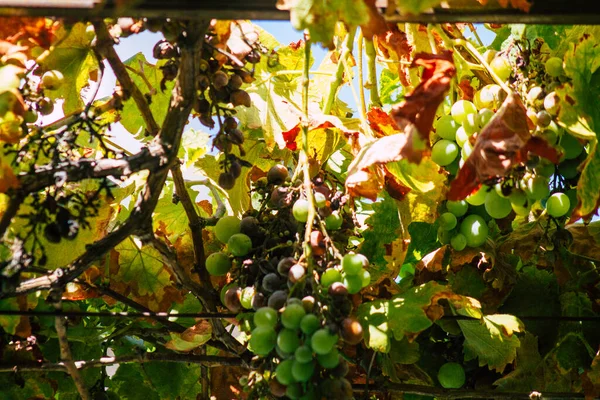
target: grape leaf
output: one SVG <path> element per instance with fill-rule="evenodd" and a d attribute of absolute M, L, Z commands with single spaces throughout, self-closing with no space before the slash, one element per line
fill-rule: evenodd
<path fill-rule="evenodd" d="M 383 70 L 380 84 L 381 88 L 381 99 L 384 104 L 388 104 L 392 103 L 386 100 L 385 94 L 389 89 L 385 83 L 386 82 L 383 78 L 396 75 L 399 82 L 398 88 L 411 86 L 409 68 L 397 61 L 409 62 L 413 53 L 414 47 L 409 41 L 406 33 L 399 29 L 397 24 L 389 24 L 387 31 L 377 35 L 375 43 L 378 53 L 382 55 L 385 59 L 398 62 L 388 64 L 389 70 Z"/>
<path fill-rule="evenodd" d="M 203 320 L 181 333 L 171 333 L 171 339 L 165 345 L 166 348 L 182 352 L 188 352 L 199 347 L 212 338 L 212 326 L 207 320 Z"/>
<path fill-rule="evenodd" d="M 385 300 L 378 300 L 371 302 L 365 302 L 360 305 L 357 310 L 357 317 L 361 323 L 364 333 L 364 340 L 367 347 L 382 353 L 388 353 L 391 348 L 391 333 L 388 324 L 389 302 Z"/>
<path fill-rule="evenodd" d="M 161 400 L 195 399 L 198 393 L 201 393 L 200 374 L 200 365 L 196 364 L 175 363 L 161 362 L 153 362 L 142 365 L 143 371 L 151 386 L 156 389 Z"/>
<path fill-rule="evenodd" d="M 600 351 L 595 356 L 593 360 L 589 369 L 583 373 L 582 378 L 582 384 L 584 392 L 587 398 L 595 398 L 600 396 Z"/>
<path fill-rule="evenodd" d="M 190 167 L 192 165 L 205 154 L 206 154 L 209 149 L 209 142 L 210 138 L 208 133 L 190 128 L 183 133 L 181 146 L 178 153 L 178 156 L 183 162 L 186 167 Z"/>
<path fill-rule="evenodd" d="M 156 388 L 149 384 L 148 383 L 141 364 L 121 364 L 118 368 L 115 374 L 106 381 L 107 386 L 118 394 L 119 398 L 130 400 L 160 400 L 161 398 L 157 392 Z M 170 374 L 165 374 L 163 368 L 163 374 L 168 376 Z"/>
<path fill-rule="evenodd" d="M 423 222 L 413 222 L 407 227 L 410 235 L 411 241 L 409 245 L 406 258 L 404 263 L 411 263 L 415 264 L 423 258 L 427 254 L 434 250 L 438 247 L 437 236 L 437 225 Z"/>
<path fill-rule="evenodd" d="M 165 117 L 168 110 L 173 82 L 166 82 L 166 90 L 160 91 L 160 83 L 163 77 L 160 67 L 166 63 L 166 60 L 161 60 L 154 64 L 147 61 L 144 55 L 140 52 L 125 61 L 124 64 L 136 72 L 129 72 L 133 82 L 140 90 L 143 94 L 152 96 L 149 107 L 158 125 L 160 126 Z M 133 99 L 131 98 L 124 102 L 121 116 L 119 120 L 125 129 L 141 140 L 147 140 L 151 137 L 145 135 L 144 127 L 147 128 L 143 118 Z"/>
<path fill-rule="evenodd" d="M 19 187 L 19 182 L 15 174 L 11 165 L 7 161 L 3 154 L 5 153 L 1 147 L 0 152 L 2 152 L 0 156 L 0 194 L 6 193 L 10 189 L 15 189 Z"/>
<path fill-rule="evenodd" d="M 555 358 L 559 367 L 565 372 L 575 369 L 576 370 L 584 369 L 589 367 L 594 355 L 589 345 L 585 339 L 581 334 L 570 332 L 560 340 L 555 349 L 553 349 Z"/>
<path fill-rule="evenodd" d="M 56 90 L 45 90 L 46 94 L 53 99 L 59 98 L 64 99 L 63 108 L 63 112 L 67 114 L 80 109 L 83 105 L 83 101 L 80 94 L 81 90 L 89 85 L 90 75 L 92 71 L 98 68 L 98 63 L 90 45 L 91 41 L 86 33 L 86 25 L 82 23 L 77 23 L 68 31 L 63 28 L 57 33 L 59 39 L 65 38 L 41 63 L 42 67 L 48 70 L 57 70 L 63 73 L 65 80 L 63 84 Z"/>
<path fill-rule="evenodd" d="M 477 269 L 470 265 L 465 265 L 456 273 L 453 272 L 449 273 L 447 278 L 450 286 L 455 293 L 476 298 L 481 298 L 487 287 L 481 275 L 477 270 Z"/>
<path fill-rule="evenodd" d="M 539 370 L 543 369 L 542 357 L 539 352 L 537 337 L 527 332 L 520 340 L 520 345 L 516 351 L 515 369 L 493 383 L 502 391 L 521 391 L 544 390 L 544 385 L 543 372 Z"/>
<path fill-rule="evenodd" d="M 502 373 L 507 365 L 513 363 L 516 357 L 516 350 L 520 345 L 520 340 L 512 333 L 523 331 L 522 323 L 515 317 L 511 315 L 502 314 L 486 315 L 479 321 L 465 321 L 459 320 L 458 323 L 462 331 L 465 338 L 464 349 L 464 353 L 466 361 L 478 358 L 480 366 L 487 365 L 489 369 Z"/>
<path fill-rule="evenodd" d="M 477 189 L 479 185 L 494 177 L 506 176 L 514 165 L 526 160 L 529 152 L 533 153 L 557 163 L 559 158 L 557 151 L 542 138 L 532 136 L 529 131 L 531 122 L 527 117 L 525 108 L 517 95 L 511 92 L 495 115 L 481 131 L 477 138 L 471 154 L 467 159 L 452 183 L 447 196 L 448 200 L 462 200 Z"/>
<path fill-rule="evenodd" d="M 130 237 L 115 247 L 115 251 L 118 255 L 118 262 L 116 266 L 111 266 L 112 279 L 118 282 L 121 281 L 130 285 L 132 292 L 139 296 L 151 296 L 160 302 L 165 293 L 165 287 L 170 285 L 170 274 L 166 268 L 158 251 L 149 246 L 143 246 L 138 239 Z"/>
<path fill-rule="evenodd" d="M 415 15 L 423 13 L 431 8 L 439 6 L 443 2 L 440 0 L 402 0 L 404 1 L 396 3 L 398 11 L 402 14 L 411 14 Z"/>

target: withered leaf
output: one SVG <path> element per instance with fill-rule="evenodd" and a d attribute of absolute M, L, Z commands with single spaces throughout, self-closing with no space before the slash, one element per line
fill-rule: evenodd
<path fill-rule="evenodd" d="M 421 83 L 409 94 L 405 96 L 405 100 L 393 108 L 391 112 L 391 116 L 399 127 L 403 129 L 408 125 L 414 125 L 416 128 L 421 139 L 428 143 L 429 136 L 435 117 L 437 109 L 444 99 L 452 79 L 456 73 L 456 69 L 454 65 L 451 51 L 444 51 L 439 54 L 432 54 L 420 53 L 415 56 L 412 66 L 420 66 L 424 67 Z"/>
<path fill-rule="evenodd" d="M 534 137 L 530 134 L 530 121 L 526 114 L 526 110 L 520 99 L 515 93 L 511 92 L 498 111 L 477 137 L 473 150 L 450 187 L 447 198 L 451 200 L 460 200 L 465 198 L 478 188 L 480 184 L 496 177 L 506 176 L 515 165 L 526 160 L 529 151 L 556 163 L 559 159 L 559 152 L 542 138 Z"/>

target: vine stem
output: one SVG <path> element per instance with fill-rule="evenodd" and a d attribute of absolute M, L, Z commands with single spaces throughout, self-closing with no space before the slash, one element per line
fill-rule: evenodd
<path fill-rule="evenodd" d="M 363 67 L 364 63 L 363 52 L 364 41 L 363 32 L 360 28 L 357 40 L 357 44 L 358 60 L 357 64 L 358 68 L 359 92 L 361 109 L 363 114 L 366 114 L 367 110 L 364 89 L 364 84 Z"/>
<path fill-rule="evenodd" d="M 493 79 L 507 94 L 511 94 L 512 90 L 508 86 L 492 69 L 485 59 L 481 56 L 477 50 L 471 43 L 464 39 L 454 39 L 452 42 L 455 47 L 459 46 L 463 47 L 468 50 L 471 55 L 478 60 L 480 64 L 484 66 L 488 73 Z"/>
<path fill-rule="evenodd" d="M 312 248 L 310 244 L 310 239 L 312 228 L 316 213 L 315 210 L 315 202 L 309 168 L 309 148 L 308 137 L 310 120 L 309 119 L 309 88 L 311 47 L 310 37 L 305 33 L 305 50 L 304 54 L 305 58 L 302 85 L 302 105 L 303 109 L 302 128 L 302 147 L 299 162 L 302 166 L 304 191 L 309 204 L 303 246 L 303 252 L 307 264 L 308 276 L 312 276 L 312 270 L 313 266 L 312 259 Z"/>
<path fill-rule="evenodd" d="M 367 57 L 368 69 L 368 81 L 370 97 L 370 102 L 369 107 L 381 107 L 382 105 L 378 89 L 378 85 L 376 65 L 377 56 L 373 40 L 366 40 L 365 45 L 365 52 Z"/>
<path fill-rule="evenodd" d="M 323 105 L 323 109 L 322 110 L 324 114 L 330 114 L 339 86 L 341 85 L 344 71 L 344 60 L 352 53 L 355 35 L 356 33 L 356 28 L 349 30 L 342 46 L 339 57 L 336 72 L 330 84 L 328 95 Z"/>

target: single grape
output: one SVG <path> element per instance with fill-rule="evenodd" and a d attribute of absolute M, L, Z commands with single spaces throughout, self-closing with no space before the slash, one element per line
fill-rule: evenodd
<path fill-rule="evenodd" d="M 237 286 L 232 286 L 225 292 L 223 304 L 228 308 L 231 312 L 236 313 L 240 311 L 242 306 L 240 301 L 241 293 L 241 289 Z"/>
<path fill-rule="evenodd" d="M 306 315 L 302 317 L 300 324 L 300 328 L 303 333 L 307 335 L 311 335 L 314 332 L 319 328 L 321 324 L 319 319 L 316 315 L 312 314 L 306 314 Z"/>
<path fill-rule="evenodd" d="M 298 199 L 294 204 L 292 210 L 293 215 L 295 219 L 299 222 L 306 222 L 308 218 L 308 214 L 309 204 L 307 200 L 305 199 Z"/>
<path fill-rule="evenodd" d="M 500 219 L 504 218 L 509 215 L 512 208 L 510 200 L 509 200 L 498 195 L 496 191 L 492 190 L 487 194 L 485 202 L 485 210 L 491 217 L 496 219 Z"/>
<path fill-rule="evenodd" d="M 438 372 L 438 380 L 441 386 L 448 389 L 456 389 L 460 388 L 464 385 L 466 380 L 465 373 L 463 368 L 460 364 L 452 362 L 448 362 L 441 366 Z"/>
<path fill-rule="evenodd" d="M 540 200 L 544 198 L 549 194 L 550 190 L 548 184 L 548 178 L 541 176 L 535 176 L 527 181 L 524 190 L 528 197 L 534 200 Z"/>
<path fill-rule="evenodd" d="M 294 361 L 290 359 L 291 360 L 284 360 L 276 367 L 275 372 L 275 377 L 281 384 L 285 385 L 289 385 L 295 382 L 295 380 L 292 373 L 292 369 Z"/>
<path fill-rule="evenodd" d="M 566 160 L 560 163 L 558 167 L 559 167 L 559 172 L 564 178 L 568 179 L 572 179 L 576 177 L 579 173 L 579 168 L 581 161 L 577 159 L 571 160 Z"/>
<path fill-rule="evenodd" d="M 274 329 L 264 326 L 257 326 L 251 333 L 251 337 L 249 343 L 254 353 L 261 356 L 265 356 L 271 352 L 275 347 L 277 335 Z"/>
<path fill-rule="evenodd" d="M 340 229 L 343 223 L 343 219 L 339 212 L 335 211 L 325 218 L 326 229 L 329 231 L 330 230 L 336 230 Z"/>
<path fill-rule="evenodd" d="M 487 108 L 484 108 L 479 111 L 478 115 L 478 119 L 479 125 L 481 128 L 485 127 L 493 117 L 495 113 L 491 110 Z"/>
<path fill-rule="evenodd" d="M 299 329 L 301 321 L 306 314 L 305 310 L 301 304 L 291 304 L 286 306 L 281 316 L 281 321 L 284 327 L 291 329 Z"/>
<path fill-rule="evenodd" d="M 451 110 L 451 114 L 453 118 L 457 123 L 462 125 L 468 114 L 473 114 L 477 112 L 477 109 L 473 103 L 467 100 L 459 100 L 453 104 Z"/>
<path fill-rule="evenodd" d="M 526 216 L 530 213 L 530 208 L 528 204 L 526 203 L 522 205 L 514 204 L 516 203 L 511 203 L 511 206 L 514 212 L 519 216 Z"/>
<path fill-rule="evenodd" d="M 336 367 L 340 362 L 340 357 L 337 348 L 333 348 L 329 353 L 321 355 L 317 355 L 317 361 L 323 368 L 328 369 L 332 369 Z"/>
<path fill-rule="evenodd" d="M 277 345 L 280 349 L 286 353 L 294 353 L 300 345 L 300 340 L 295 330 L 287 329 L 282 329 L 279 333 L 277 337 Z"/>
<path fill-rule="evenodd" d="M 274 292 L 273 292 L 268 299 L 267 305 L 272 308 L 276 309 L 277 310 L 281 309 L 285 304 L 287 299 L 287 292 L 283 290 L 278 290 Z"/>
<path fill-rule="evenodd" d="M 254 324 L 258 327 L 274 328 L 276 326 L 278 319 L 278 314 L 276 310 L 272 308 L 268 307 L 262 307 L 257 310 L 254 314 L 253 318 Z"/>
<path fill-rule="evenodd" d="M 340 282 L 343 280 L 339 271 L 333 268 L 329 268 L 324 271 L 324 272 L 321 277 L 321 284 L 326 288 L 330 287 L 334 282 Z"/>
<path fill-rule="evenodd" d="M 555 57 L 551 57 L 546 61 L 545 66 L 545 70 L 548 75 L 552 77 L 559 77 L 564 74 L 563 61 L 561 58 Z"/>
<path fill-rule="evenodd" d="M 245 287 L 242 291 L 240 297 L 240 302 L 243 308 L 248 309 L 252 309 L 252 304 L 255 293 L 255 291 L 254 287 L 249 286 L 251 287 Z"/>
<path fill-rule="evenodd" d="M 272 395 L 278 398 L 284 397 L 286 395 L 287 387 L 279 382 L 277 379 L 271 379 L 269 382 L 269 389 Z"/>
<path fill-rule="evenodd" d="M 568 160 L 577 158 L 581 154 L 583 150 L 583 145 L 573 136 L 567 133 L 564 133 L 561 138 L 560 142 L 560 146 L 564 149 L 564 158 Z"/>
<path fill-rule="evenodd" d="M 364 335 L 363 328 L 359 321 L 355 318 L 351 317 L 347 317 L 342 321 L 340 329 L 341 335 L 343 340 L 348 343 L 352 345 L 356 345 L 362 341 Z"/>
<path fill-rule="evenodd" d="M 441 138 L 453 141 L 455 140 L 457 130 L 460 126 L 454 119 L 451 115 L 444 115 L 437 121 L 436 128 L 436 132 Z"/>
<path fill-rule="evenodd" d="M 318 330 L 311 336 L 310 343 L 312 349 L 315 353 L 323 355 L 328 353 L 332 350 L 338 339 L 337 335 L 332 335 L 328 329 L 322 329 Z"/>
<path fill-rule="evenodd" d="M 289 174 L 288 169 L 284 166 L 280 164 L 275 164 L 277 165 L 272 166 L 267 173 L 267 181 L 272 184 L 276 185 L 280 185 L 287 179 Z"/>
<path fill-rule="evenodd" d="M 206 268 L 209 274 L 216 276 L 222 276 L 228 273 L 232 265 L 231 261 L 226 254 L 221 252 L 217 252 L 212 254 L 208 256 L 205 262 Z"/>
<path fill-rule="evenodd" d="M 490 66 L 492 70 L 502 81 L 506 81 L 510 77 L 512 72 L 512 68 L 507 58 L 502 56 L 497 56 L 490 62 Z"/>
<path fill-rule="evenodd" d="M 314 297 L 310 295 L 306 296 L 304 296 L 301 301 L 301 303 L 307 313 L 313 312 L 312 311 L 315 305 L 315 301 L 316 301 Z"/>
<path fill-rule="evenodd" d="M 527 202 L 527 196 L 523 190 L 514 189 L 509 196 L 509 201 L 510 199 L 511 204 L 516 205 L 521 207 L 525 205 Z"/>
<path fill-rule="evenodd" d="M 552 121 L 552 117 L 547 111 L 543 110 L 539 111 L 536 115 L 537 122 L 536 123 L 538 127 L 543 128 L 548 127 Z"/>
<path fill-rule="evenodd" d="M 313 361 L 303 363 L 298 361 L 299 360 L 294 360 L 292 368 L 292 374 L 294 379 L 298 382 L 307 382 L 312 376 L 314 374 L 315 366 Z"/>
<path fill-rule="evenodd" d="M 469 139 L 470 135 L 465 131 L 464 127 L 460 126 L 456 133 L 456 143 L 461 147 L 463 147 L 465 143 L 469 141 Z"/>
<path fill-rule="evenodd" d="M 271 272 L 265 275 L 261 281 L 261 285 L 264 290 L 264 291 L 269 292 L 269 293 L 274 292 L 280 288 L 283 282 L 282 278 L 276 273 Z"/>
<path fill-rule="evenodd" d="M 449 231 L 453 229 L 457 226 L 457 220 L 456 216 L 452 213 L 448 212 L 441 214 L 438 219 L 438 225 L 443 229 L 447 231 Z"/>
<path fill-rule="evenodd" d="M 342 281 L 343 285 L 347 288 L 349 294 L 355 294 L 359 292 L 363 288 L 362 281 L 362 277 L 358 275 L 349 275 L 345 274 Z"/>
<path fill-rule="evenodd" d="M 488 187 L 486 186 L 481 186 L 481 188 L 476 192 L 468 196 L 465 200 L 469 204 L 474 206 L 478 206 L 484 204 L 487 196 Z"/>
<path fill-rule="evenodd" d="M 301 385 L 297 383 L 292 383 L 287 386 L 286 392 L 286 396 L 291 399 L 293 400 L 297 399 L 301 399 L 303 392 Z"/>
<path fill-rule="evenodd" d="M 538 86 L 535 86 L 531 88 L 527 94 L 527 99 L 531 104 L 535 105 L 539 105 L 542 101 L 544 96 L 544 92 L 542 88 Z"/>
<path fill-rule="evenodd" d="M 465 236 L 461 233 L 457 234 L 451 238 L 450 243 L 453 249 L 457 251 L 461 251 L 465 249 L 467 245 L 467 240 Z"/>
<path fill-rule="evenodd" d="M 466 160 L 471 154 L 473 150 L 473 146 L 472 146 L 470 141 L 466 141 L 463 145 L 462 149 L 461 150 L 461 158 L 464 160 Z"/>
<path fill-rule="evenodd" d="M 488 227 L 483 218 L 478 215 L 472 214 L 465 217 L 460 226 L 460 232 L 464 235 L 467 240 L 467 245 L 470 247 L 479 247 L 485 243 L 488 235 Z"/>
<path fill-rule="evenodd" d="M 560 99 L 557 93 L 555 92 L 550 92 L 544 99 L 544 108 L 549 114 L 554 116 L 558 114 L 560 107 Z"/>
<path fill-rule="evenodd" d="M 546 207 L 548 214 L 556 218 L 562 217 L 569 211 L 570 207 L 570 201 L 568 196 L 564 193 L 559 192 L 551 195 L 547 200 Z"/>
<path fill-rule="evenodd" d="M 494 109 L 496 104 L 500 102 L 500 94 L 502 90 L 499 85 L 491 84 L 483 87 L 480 91 L 475 94 L 474 100 L 477 100 L 476 104 L 478 108 L 483 109 L 483 108 Z"/>
<path fill-rule="evenodd" d="M 369 286 L 371 282 L 371 275 L 367 270 L 363 269 L 362 269 L 358 276 L 360 276 L 362 280 L 362 286 L 363 288 Z"/>
<path fill-rule="evenodd" d="M 465 215 L 467 213 L 469 205 L 468 204 L 465 200 L 461 200 L 457 201 L 447 201 L 446 204 L 446 209 L 457 217 L 461 217 Z"/>
<path fill-rule="evenodd" d="M 327 199 L 326 199 L 325 195 L 319 192 L 315 192 L 314 194 L 315 200 L 315 205 L 319 208 L 325 207 L 327 203 Z"/>
<path fill-rule="evenodd" d="M 278 262 L 277 269 L 278 273 L 282 276 L 287 276 L 291 267 L 297 263 L 296 259 L 292 257 L 285 257 Z"/>
<path fill-rule="evenodd" d="M 314 358 L 313 357 L 312 351 L 309 346 L 303 345 L 297 348 L 294 353 L 294 358 L 298 361 L 302 363 L 305 363 L 310 361 Z"/>
<path fill-rule="evenodd" d="M 357 254 L 349 253 L 343 256 L 341 264 L 344 271 L 347 275 L 354 275 L 358 274 L 364 265 L 364 258 Z"/>
<path fill-rule="evenodd" d="M 241 230 L 240 225 L 240 221 L 237 217 L 233 216 L 224 216 L 218 220 L 214 228 L 214 232 L 217 239 L 223 243 L 227 243 L 232 235 L 240 233 Z"/>
<path fill-rule="evenodd" d="M 465 119 L 462 125 L 465 130 L 467 134 L 471 135 L 477 132 L 480 128 L 479 119 L 479 115 L 477 114 L 468 114 Z"/>
<path fill-rule="evenodd" d="M 248 254 L 252 248 L 252 243 L 251 239 L 247 235 L 240 233 L 231 236 L 227 242 L 227 246 L 230 252 L 235 256 L 244 256 Z"/>
<path fill-rule="evenodd" d="M 298 282 L 299 281 L 304 277 L 306 272 L 305 268 L 302 265 L 298 264 L 294 264 L 290 269 L 288 273 L 288 281 L 293 284 Z"/>
<path fill-rule="evenodd" d="M 55 90 L 59 88 L 64 82 L 64 76 L 60 71 L 56 70 L 51 70 L 44 73 L 41 78 L 41 85 L 45 88 L 51 90 Z"/>
<path fill-rule="evenodd" d="M 537 176 L 538 175 L 543 176 L 548 178 L 552 176 L 554 174 L 555 170 L 555 165 L 550 162 L 540 161 L 540 163 L 534 169 L 534 170 Z"/>
<path fill-rule="evenodd" d="M 439 227 L 437 233 L 437 238 L 440 243 L 440 244 L 445 245 L 450 243 L 451 235 L 450 231 L 444 230 L 443 228 Z"/>
<path fill-rule="evenodd" d="M 457 145 L 455 142 L 444 139 L 441 139 L 433 145 L 431 152 L 431 159 L 437 164 L 441 166 L 445 166 L 452 163 L 457 156 L 459 150 Z"/>

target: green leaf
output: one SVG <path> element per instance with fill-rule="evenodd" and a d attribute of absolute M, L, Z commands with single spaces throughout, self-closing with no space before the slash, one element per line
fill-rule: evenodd
<path fill-rule="evenodd" d="M 408 229 L 411 239 L 408 249 L 405 263 L 411 263 L 415 264 L 423 258 L 423 257 L 439 247 L 437 240 L 437 224 L 433 224 L 422 222 L 413 222 L 408 227 Z"/>
<path fill-rule="evenodd" d="M 13 335 L 16 333 L 16 329 L 20 321 L 21 316 L 0 315 L 0 326 L 7 332 Z M 10 298 L 6 299 L 0 300 L 0 310 L 4 311 L 13 310 L 18 310 L 20 309 L 16 298 Z"/>
<path fill-rule="evenodd" d="M 143 368 L 147 378 L 151 384 L 156 390 L 161 400 L 195 399 L 198 393 L 202 393 L 200 382 L 200 365 L 196 364 L 173 363 L 163 362 L 154 362 L 143 365 Z"/>
<path fill-rule="evenodd" d="M 585 339 L 580 334 L 572 333 L 568 333 L 560 342 L 555 350 L 555 356 L 558 366 L 564 371 L 584 369 L 589 367 L 594 356 L 594 353 Z"/>
<path fill-rule="evenodd" d="M 53 99 L 59 98 L 64 99 L 63 112 L 68 114 L 79 109 L 83 106 L 83 101 L 80 94 L 81 90 L 89 84 L 90 73 L 99 67 L 91 47 L 89 38 L 86 32 L 86 25 L 82 23 L 77 23 L 72 27 L 70 31 L 61 30 L 58 36 L 65 38 L 49 55 L 41 64 L 47 70 L 60 70 L 64 76 L 64 83 L 56 90 L 46 90 L 45 93 Z"/>
<path fill-rule="evenodd" d="M 157 392 L 157 388 L 150 384 L 144 373 L 142 368 L 147 367 L 140 364 L 123 364 L 118 367 L 116 373 L 105 382 L 109 388 L 115 391 L 121 399 L 128 400 L 160 400 L 160 396 Z M 163 369 L 163 374 L 169 376 Z"/>
<path fill-rule="evenodd" d="M 366 346 L 378 352 L 387 353 L 391 350 L 391 341 L 388 324 L 389 301 L 384 300 L 362 303 L 357 310 L 357 317 L 361 323 L 365 335 L 364 339 Z"/>
<path fill-rule="evenodd" d="M 455 293 L 476 298 L 481 298 L 481 297 L 487 288 L 482 276 L 475 267 L 468 265 L 464 265 L 459 271 L 455 273 L 451 271 L 447 277 L 450 286 Z"/>
<path fill-rule="evenodd" d="M 156 64 L 152 64 L 147 61 L 144 55 L 140 52 L 125 61 L 124 64 L 136 72 L 129 71 L 132 80 L 142 93 L 151 96 L 149 107 L 158 125 L 161 125 L 169 109 L 171 90 L 173 87 L 173 82 L 166 82 L 166 91 L 161 91 L 160 85 L 163 75 L 159 67 L 165 64 L 167 60 L 161 60 Z M 144 128 L 147 128 L 143 118 L 133 99 L 131 98 L 124 102 L 120 120 L 124 128 L 141 140 L 149 140 L 150 136 L 145 136 Z"/>
<path fill-rule="evenodd" d="M 209 148 L 210 137 L 208 133 L 190 128 L 183 133 L 181 146 L 178 153 L 178 157 L 183 161 L 185 166 L 189 167 L 195 163 L 199 159 L 206 154 Z"/>
<path fill-rule="evenodd" d="M 544 386 L 542 357 L 539 352 L 537 337 L 529 333 L 526 333 L 520 340 L 520 345 L 518 349 L 515 364 L 516 368 L 508 374 L 494 382 L 498 389 L 505 391 L 530 391 L 543 389 Z"/>
<path fill-rule="evenodd" d="M 163 263 L 161 255 L 153 247 L 147 246 L 143 246 L 137 238 L 129 237 L 114 248 L 118 254 L 118 274 L 111 277 L 116 281 L 120 281 L 130 284 L 134 292 L 139 296 L 152 295 L 159 301 L 163 298 L 165 286 L 170 285 L 170 274 Z"/>
<path fill-rule="evenodd" d="M 397 3 L 397 7 L 400 12 L 404 14 L 411 14 L 415 15 L 420 14 L 429 9 L 435 7 L 439 6 L 442 2 L 441 0 L 404 0 L 401 2 Z"/>
<path fill-rule="evenodd" d="M 419 343 L 415 341 L 410 343 L 406 337 L 399 341 L 397 340 L 391 340 L 391 349 L 389 353 L 390 358 L 394 363 L 401 364 L 413 364 L 419 361 L 421 355 L 419 349 Z"/>
<path fill-rule="evenodd" d="M 489 369 L 502 373 L 507 365 L 513 363 L 516 357 L 516 350 L 520 345 L 520 340 L 512 333 L 523 331 L 522 323 L 515 317 L 511 315 L 502 314 L 486 315 L 479 321 L 458 321 L 460 327 L 465 338 L 464 349 L 465 361 L 479 358 L 479 366 L 483 366 L 487 365 Z"/>

